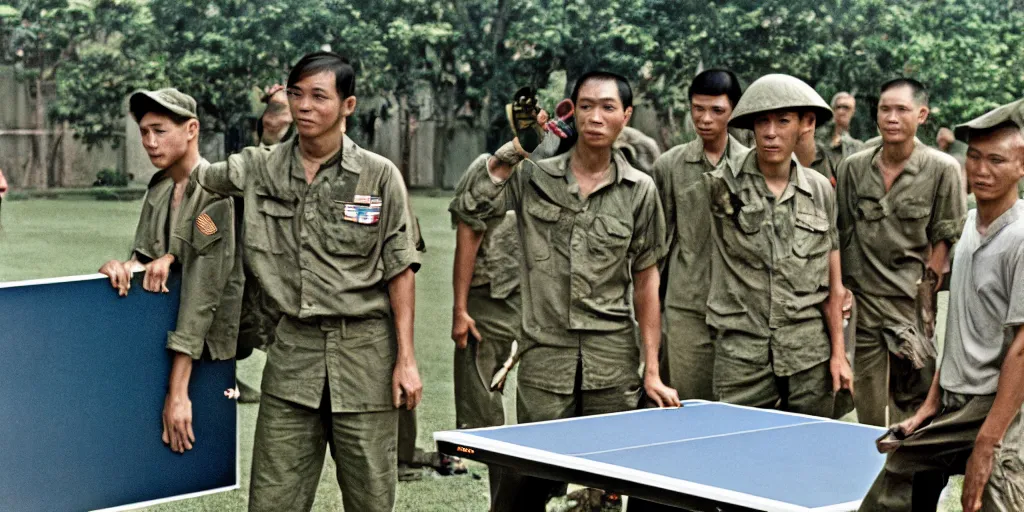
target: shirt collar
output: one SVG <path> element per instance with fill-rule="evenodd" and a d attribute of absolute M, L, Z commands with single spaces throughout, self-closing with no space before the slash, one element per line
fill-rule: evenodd
<path fill-rule="evenodd" d="M 916 175 L 920 172 L 922 163 L 923 155 L 925 147 L 919 139 L 915 138 L 915 145 L 910 157 L 904 165 L 902 172 L 912 175 Z M 882 150 L 884 143 L 875 149 L 871 160 L 874 167 L 880 169 L 880 161 Z"/>
<path fill-rule="evenodd" d="M 807 177 L 807 169 L 798 163 L 794 157 L 790 159 L 791 164 L 790 183 L 794 184 L 796 188 L 807 195 L 813 195 L 813 190 Z M 742 173 L 747 173 L 763 178 L 763 175 L 757 166 L 756 149 L 750 149 L 740 165 L 732 165 L 732 172 L 737 178 Z"/>
<path fill-rule="evenodd" d="M 1014 204 L 991 223 L 986 233 L 982 238 L 981 244 L 983 245 L 987 243 L 1006 227 L 1024 217 L 1024 200 L 1017 199 Z"/>
<path fill-rule="evenodd" d="M 538 167 L 551 176 L 565 178 L 569 183 L 576 182 L 569 168 L 572 151 L 571 150 L 561 155 L 535 163 Z M 612 161 L 611 170 L 615 175 L 613 182 L 620 183 L 625 180 L 634 183 L 639 180 L 642 173 L 631 166 L 626 159 L 623 153 L 617 149 L 612 150 Z"/>
<path fill-rule="evenodd" d="M 686 147 L 683 154 L 683 160 L 688 163 L 700 163 L 706 160 L 706 155 L 703 148 L 703 144 L 702 140 L 698 138 Z M 731 154 L 737 154 L 743 150 L 748 149 L 733 136 L 727 133 L 727 143 L 724 151 L 719 163 L 728 159 Z"/>
<path fill-rule="evenodd" d="M 342 161 L 342 166 L 348 169 L 353 166 L 344 164 L 351 164 L 351 157 L 346 158 L 348 153 L 354 153 L 355 143 L 349 139 L 346 134 L 343 138 L 342 148 L 319 166 L 319 170 L 327 169 L 335 166 Z M 300 150 L 298 142 L 299 137 L 292 137 L 294 138 L 280 144 L 285 145 L 291 145 L 288 149 L 292 155 L 293 161 L 291 168 L 291 175 L 296 178 L 305 180 L 305 168 L 302 161 Z M 358 175 L 359 171 L 355 169 L 350 169 Z"/>

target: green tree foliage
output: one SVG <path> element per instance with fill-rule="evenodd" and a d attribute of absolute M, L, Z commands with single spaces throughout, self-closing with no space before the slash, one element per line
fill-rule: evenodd
<path fill-rule="evenodd" d="M 359 71 L 359 96 L 410 94 L 423 85 L 435 91 L 437 116 L 444 123 L 466 104 L 496 119 L 508 95 L 520 84 L 546 85 L 553 72 L 565 72 L 567 88 L 585 70 L 600 66 L 624 74 L 670 126 L 686 109 L 686 87 L 700 68 L 730 67 L 747 83 L 768 72 L 796 74 L 813 85 L 827 99 L 838 90 L 850 90 L 862 101 L 856 127 L 863 138 L 874 134 L 871 116 L 880 82 L 901 75 L 917 77 L 932 88 L 933 131 L 1024 95 L 1024 3 L 1019 0 L 634 0 L 397 0 L 307 2 L 303 0 L 188 0 L 169 2 L 134 0 L 27 0 L 0 7 L 0 39 L 6 47 L 2 59 L 45 72 L 57 86 L 50 116 L 72 122 L 78 134 L 91 143 L 110 139 L 120 128 L 123 96 L 137 87 L 177 86 L 199 98 L 205 125 L 220 130 L 249 114 L 251 88 L 283 80 L 288 68 L 301 54 L 327 46 L 352 58 Z"/>

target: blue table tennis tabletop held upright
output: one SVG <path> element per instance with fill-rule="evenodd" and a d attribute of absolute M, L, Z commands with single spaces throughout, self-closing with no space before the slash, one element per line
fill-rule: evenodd
<path fill-rule="evenodd" d="M 434 436 L 440 451 L 487 463 L 511 467 L 527 474 L 601 488 L 692 510 L 837 511 L 855 510 L 885 462 L 885 457 L 876 451 L 874 441 L 885 429 L 803 415 L 703 401 L 686 401 L 683 408 L 651 409 L 527 424 L 459 431 L 436 432 Z"/>

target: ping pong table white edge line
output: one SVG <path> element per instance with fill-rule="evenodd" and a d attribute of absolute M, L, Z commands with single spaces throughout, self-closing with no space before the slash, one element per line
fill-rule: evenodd
<path fill-rule="evenodd" d="M 209 495 L 229 491 L 236 490 L 241 487 L 237 484 L 228 486 L 186 494 L 129 504 L 103 509 L 99 509 L 91 512 L 116 512 L 134 510 L 146 507 Z"/>
<path fill-rule="evenodd" d="M 639 445 L 627 446 L 605 450 L 601 450 L 590 452 L 573 453 L 571 456 L 581 457 L 602 454 L 611 453 L 619 451 L 681 443 L 745 434 L 791 428 L 807 425 L 829 423 L 826 421 L 820 420 L 806 422 L 753 429 L 742 431 L 735 431 L 719 434 L 708 435 L 690 438 L 659 442 Z"/>
<path fill-rule="evenodd" d="M 627 481 L 653 486 L 691 496 L 772 512 L 809 512 L 813 509 L 737 491 L 719 488 L 680 479 L 671 478 L 656 474 L 576 457 L 564 455 L 475 436 L 468 432 L 447 431 L 434 433 L 434 441 L 443 441 L 472 448 L 486 450 L 569 469 L 578 469 L 594 474 L 612 477 Z"/>
<path fill-rule="evenodd" d="M 862 501 L 861 499 L 857 501 L 853 501 L 811 509 L 810 510 L 814 512 L 845 512 L 856 511 L 859 507 Z"/>
<path fill-rule="evenodd" d="M 36 279 L 4 282 L 0 282 L 0 289 L 27 286 L 57 284 L 84 281 L 99 279 L 110 279 L 106 275 L 99 273 L 92 274 Z"/>
<path fill-rule="evenodd" d="M 586 418 L 594 418 L 654 412 L 660 411 L 664 408 L 643 408 L 617 412 L 592 415 L 586 416 Z M 688 407 L 695 407 L 718 404 L 713 402 L 697 399 L 681 401 L 685 404 L 683 408 Z M 528 425 L 551 424 L 581 419 L 579 417 L 564 418 L 551 420 L 532 422 Z M 485 427 L 462 430 L 465 432 L 479 432 L 498 429 L 516 425 L 516 424 L 507 424 L 489 427 Z M 677 408 L 668 408 L 671 409 L 679 409 Z M 520 425 L 527 425 L 525 424 L 517 424 Z"/>

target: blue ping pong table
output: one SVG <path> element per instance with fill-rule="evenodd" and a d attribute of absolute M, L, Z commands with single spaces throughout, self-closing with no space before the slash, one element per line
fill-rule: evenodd
<path fill-rule="evenodd" d="M 683 408 L 649 409 L 528 424 L 434 433 L 439 451 L 490 464 L 511 467 L 525 474 L 595 487 L 690 510 L 756 511 L 855 511 L 886 459 L 875 450 L 875 440 L 885 429 L 803 415 L 703 401 L 686 401 Z"/>

